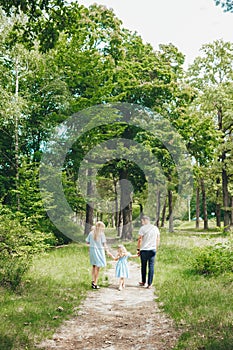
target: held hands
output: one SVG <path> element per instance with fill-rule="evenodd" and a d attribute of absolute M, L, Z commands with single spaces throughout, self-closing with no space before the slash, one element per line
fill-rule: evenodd
<path fill-rule="evenodd" d="M 115 258 L 108 250 L 107 254 L 109 258 L 110 256 L 114 261 L 115 259 Z"/>

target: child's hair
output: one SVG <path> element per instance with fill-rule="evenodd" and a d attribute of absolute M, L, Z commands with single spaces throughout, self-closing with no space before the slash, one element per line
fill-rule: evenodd
<path fill-rule="evenodd" d="M 101 221 L 97 221 L 99 222 L 96 222 L 94 229 L 93 237 L 96 242 L 99 238 L 105 227 L 105 224 Z"/>
<path fill-rule="evenodd" d="M 127 255 L 128 252 L 127 251 L 125 247 L 123 246 L 125 245 L 118 245 L 117 257 L 120 258 Z"/>

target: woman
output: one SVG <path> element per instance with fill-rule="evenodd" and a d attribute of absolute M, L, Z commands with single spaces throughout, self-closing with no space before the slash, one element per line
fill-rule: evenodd
<path fill-rule="evenodd" d="M 92 288 L 95 289 L 99 289 L 98 283 L 97 285 L 99 275 L 100 267 L 105 267 L 106 265 L 105 250 L 109 255 L 108 249 L 106 243 L 106 238 L 104 233 L 105 225 L 102 221 L 98 221 L 91 232 L 87 235 L 86 241 L 89 246 L 89 250 L 90 262 L 92 266 Z"/>

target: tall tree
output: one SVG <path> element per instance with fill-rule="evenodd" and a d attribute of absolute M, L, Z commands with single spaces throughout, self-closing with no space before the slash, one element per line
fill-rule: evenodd
<path fill-rule="evenodd" d="M 221 176 L 220 180 L 222 185 L 222 192 L 224 216 L 224 227 L 229 229 L 230 216 L 229 176 L 231 176 L 230 163 L 231 163 L 230 159 L 231 151 L 233 146 L 232 141 L 232 130 L 233 126 L 231 105 L 232 105 L 233 68 L 233 47 L 232 43 L 222 41 L 221 39 L 210 44 L 204 45 L 202 48 L 203 56 L 195 59 L 194 63 L 189 69 L 191 83 L 196 87 L 199 95 L 199 105 L 198 109 L 203 113 L 212 117 L 213 121 L 221 136 L 221 141 L 217 149 L 217 154 L 219 166 L 221 170 Z"/>

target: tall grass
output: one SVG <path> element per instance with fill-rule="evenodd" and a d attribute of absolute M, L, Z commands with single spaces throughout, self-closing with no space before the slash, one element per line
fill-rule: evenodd
<path fill-rule="evenodd" d="M 233 278 L 232 273 L 226 273 L 218 276 L 210 277 L 194 274 L 192 268 L 192 263 L 197 246 L 213 245 L 219 238 L 188 235 L 179 233 L 173 234 L 162 233 L 161 246 L 157 256 L 155 282 L 157 293 L 165 311 L 185 330 L 179 341 L 176 349 L 180 349 L 195 350 L 199 349 L 214 350 L 228 350 L 233 349 L 233 337 L 232 330 L 233 312 L 232 308 L 233 302 L 232 286 Z"/>

